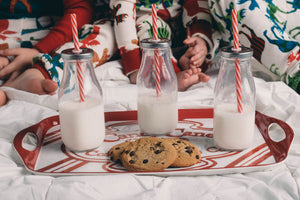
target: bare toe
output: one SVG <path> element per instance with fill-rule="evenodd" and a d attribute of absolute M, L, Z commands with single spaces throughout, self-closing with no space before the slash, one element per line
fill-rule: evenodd
<path fill-rule="evenodd" d="M 197 74 L 198 73 L 198 69 L 200 68 L 194 68 L 192 69 L 191 69 L 193 74 Z"/>
<path fill-rule="evenodd" d="M 0 106 L 4 105 L 5 104 L 6 104 L 7 99 L 6 95 L 4 91 L 0 90 Z"/>
<path fill-rule="evenodd" d="M 199 76 L 200 81 L 203 82 L 208 82 L 210 79 L 210 77 L 204 73 L 200 73 Z"/>
<path fill-rule="evenodd" d="M 42 86 L 43 90 L 47 93 L 45 94 L 52 94 L 57 90 L 58 86 L 58 84 L 56 82 L 49 79 L 46 79 L 42 81 Z"/>
<path fill-rule="evenodd" d="M 188 72 L 191 70 L 185 70 L 185 72 L 183 72 L 182 77 L 183 75 L 183 79 L 188 79 L 192 74 L 192 72 Z M 182 73 L 181 71 L 180 73 Z"/>
<path fill-rule="evenodd" d="M 177 73 L 178 91 L 184 91 L 186 90 L 193 85 L 198 83 L 201 82 L 208 82 L 210 78 L 210 77 L 203 73 L 202 73 L 200 68 L 192 68 L 194 69 L 190 69 Z"/>
<path fill-rule="evenodd" d="M 190 76 L 192 76 L 194 74 L 194 70 L 196 69 L 188 69 L 184 71 Z"/>

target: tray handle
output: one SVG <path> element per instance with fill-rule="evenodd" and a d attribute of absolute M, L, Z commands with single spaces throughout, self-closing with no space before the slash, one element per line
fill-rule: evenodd
<path fill-rule="evenodd" d="M 39 154 L 41 148 L 43 144 L 44 137 L 50 127 L 55 123 L 59 123 L 59 121 L 58 116 L 53 116 L 48 118 L 47 118 L 34 125 L 20 131 L 15 137 L 13 143 L 16 150 L 27 168 L 31 170 L 34 170 Z M 25 136 L 30 133 L 31 133 L 35 135 L 37 140 L 37 144 L 35 149 L 31 151 L 24 148 L 22 144 L 25 137 Z"/>
<path fill-rule="evenodd" d="M 256 111 L 255 122 L 265 141 L 269 147 L 271 152 L 274 157 L 276 162 L 280 162 L 284 160 L 287 157 L 290 146 L 292 141 L 294 137 L 294 133 L 291 127 L 285 122 L 281 120 L 273 118 Z M 269 134 L 269 128 L 271 124 L 277 124 L 281 127 L 285 134 L 285 138 L 282 140 L 277 142 L 277 141 L 272 140 Z"/>

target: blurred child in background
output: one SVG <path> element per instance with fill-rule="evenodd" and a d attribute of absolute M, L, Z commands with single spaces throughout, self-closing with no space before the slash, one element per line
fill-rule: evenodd
<path fill-rule="evenodd" d="M 181 1 L 177 0 L 171 1 L 155 1 L 133 0 L 110 0 L 110 6 L 114 14 L 114 27 L 117 45 L 123 62 L 124 72 L 130 79 L 130 83 L 136 83 L 136 79 L 141 60 L 141 53 L 139 45 L 139 41 L 144 39 L 153 37 L 152 28 L 151 5 L 156 3 L 158 18 L 158 37 L 171 39 L 172 34 L 176 34 L 173 30 L 181 24 L 185 27 L 185 39 L 183 43 L 188 46 L 187 50 L 180 56 L 179 63 L 173 55 L 171 59 L 177 77 L 178 87 L 178 91 L 183 91 L 195 84 L 201 82 L 207 82 L 210 78 L 201 71 L 201 67 L 206 66 L 210 57 L 208 53 L 212 51 L 213 47 L 211 36 L 212 32 L 211 27 L 211 18 L 207 2 L 207 0 L 189 0 Z M 170 23 L 179 18 L 178 23 Z M 175 39 L 180 40 L 180 38 L 173 38 Z"/>
<path fill-rule="evenodd" d="M 50 1 L 28 0 L 2 0 L 0 3 L 0 78 L 5 83 L 1 86 L 11 87 L 17 89 L 38 94 L 54 94 L 58 87 L 62 76 L 63 66 L 63 62 L 59 53 L 66 48 L 73 48 L 70 13 L 75 13 L 77 17 L 77 25 L 80 29 L 79 34 L 80 46 L 94 49 L 94 56 L 93 61 L 95 66 L 99 66 L 110 58 L 115 50 L 115 45 L 112 26 L 109 20 L 100 20 L 92 24 L 93 10 L 93 2 L 88 0 L 58 0 Z M 0 89 L 0 105 L 6 104 L 7 99 L 5 92 Z M 101 41 L 107 41 L 104 46 Z"/>

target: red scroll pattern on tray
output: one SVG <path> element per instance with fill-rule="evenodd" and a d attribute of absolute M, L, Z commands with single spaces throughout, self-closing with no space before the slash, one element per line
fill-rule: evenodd
<path fill-rule="evenodd" d="M 106 117 L 106 136 L 103 144 L 97 149 L 85 152 L 74 152 L 67 150 L 61 140 L 59 120 L 58 116 L 50 117 L 33 126 L 27 128 L 19 132 L 14 139 L 14 146 L 22 159 L 26 168 L 34 173 L 59 175 L 76 174 L 90 174 L 95 175 L 109 173 L 135 173 L 126 171 L 121 165 L 111 161 L 107 154 L 108 150 L 114 145 L 126 141 L 131 141 L 147 136 L 140 132 L 136 116 L 136 111 L 121 112 L 105 113 Z M 282 153 L 272 147 L 277 145 L 270 141 L 265 142 L 269 133 L 260 133 L 262 124 L 259 125 L 260 129 L 256 129 L 256 140 L 253 146 L 246 150 L 242 151 L 228 151 L 222 150 L 215 146 L 213 140 L 213 131 L 212 126 L 213 122 L 212 115 L 212 109 L 194 109 L 192 110 L 180 110 L 178 128 L 174 132 L 163 137 L 179 137 L 188 140 L 198 147 L 202 153 L 202 157 L 201 161 L 192 166 L 184 168 L 169 168 L 161 172 L 152 172 L 155 174 L 163 175 L 176 174 L 217 174 L 241 172 L 254 171 L 265 169 L 265 167 L 276 165 L 282 161 L 282 157 L 288 153 L 288 149 L 293 138 L 293 131 L 288 127 L 284 126 L 283 130 L 287 135 L 286 139 L 279 142 L 286 144 L 287 149 L 279 149 Z M 37 148 L 32 151 L 27 150 L 23 148 L 22 142 L 26 134 L 31 133 L 37 135 Z M 260 121 L 264 121 L 263 115 L 259 114 Z M 275 158 L 272 151 L 279 155 Z"/>

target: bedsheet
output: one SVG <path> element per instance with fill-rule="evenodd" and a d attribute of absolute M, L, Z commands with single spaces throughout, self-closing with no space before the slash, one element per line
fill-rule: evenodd
<path fill-rule="evenodd" d="M 123 199 L 133 200 L 137 199 L 161 199 L 166 200 L 193 199 L 212 200 L 216 199 L 229 200 L 235 199 L 276 200 L 298 200 L 300 195 L 300 96 L 283 83 L 278 81 L 267 82 L 259 78 L 254 78 L 257 90 L 257 110 L 265 114 L 282 120 L 288 123 L 294 131 L 295 135 L 289 154 L 283 165 L 272 170 L 239 174 L 235 174 L 200 176 L 173 176 L 161 177 L 157 176 L 124 174 L 89 176 L 50 176 L 33 174 L 27 171 L 13 147 L 13 140 L 16 134 L 21 130 L 39 122 L 43 119 L 57 114 L 57 95 L 52 96 L 46 95 L 40 96 L 9 88 L 3 88 L 7 93 L 10 99 L 7 105 L 0 107 L 0 199 L 6 200 L 15 199 L 25 199 L 36 200 L 45 199 L 49 200 L 100 199 L 114 200 Z M 136 86 L 129 83 L 127 77 L 123 75 L 120 61 L 111 61 L 95 70 L 103 90 L 105 106 L 105 111 L 117 111 L 136 110 Z M 213 90 L 218 70 L 212 69 L 207 73 L 212 77 L 208 83 L 200 83 L 191 87 L 187 91 L 178 93 L 178 108 L 205 108 L 213 106 Z M 26 144 L 31 141 L 22 141 Z"/>

